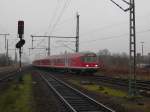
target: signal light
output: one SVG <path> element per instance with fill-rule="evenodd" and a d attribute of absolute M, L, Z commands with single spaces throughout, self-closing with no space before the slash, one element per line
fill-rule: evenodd
<path fill-rule="evenodd" d="M 20 48 L 25 44 L 25 40 L 23 39 L 22 39 L 16 44 L 16 48 Z"/>
<path fill-rule="evenodd" d="M 24 21 L 18 21 L 18 30 L 19 38 L 22 38 L 22 36 L 24 33 Z"/>

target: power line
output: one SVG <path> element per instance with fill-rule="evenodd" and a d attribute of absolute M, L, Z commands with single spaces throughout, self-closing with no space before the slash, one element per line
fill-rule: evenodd
<path fill-rule="evenodd" d="M 47 30 L 52 26 L 52 23 L 54 19 L 56 16 L 57 12 L 59 8 L 59 4 L 58 6 L 57 4 L 52 15 L 49 26 L 48 26 Z M 42 39 L 37 45 L 38 47 L 39 45 L 40 44 L 46 39 Z M 45 35 L 49 32 L 46 31 L 44 34 Z"/>
<path fill-rule="evenodd" d="M 71 17 L 69 18 L 64 20 L 58 23 L 57 25 L 58 27 L 58 25 L 61 26 L 69 22 L 75 18 L 76 17 Z M 59 27 L 57 29 L 57 27 L 52 31 L 56 31 L 54 30 L 61 28 Z"/>
<path fill-rule="evenodd" d="M 59 16 L 58 17 L 55 23 L 52 27 L 50 33 L 50 35 L 58 23 L 64 12 L 66 8 L 70 1 L 71 0 L 66 0 L 66 1 L 63 8 L 62 9 Z M 37 45 L 38 47 L 39 45 L 40 44 L 46 39 L 42 39 Z"/>
<path fill-rule="evenodd" d="M 66 0 L 66 1 L 63 8 L 62 9 L 59 16 L 58 17 L 56 21 L 51 30 L 50 35 L 52 32 L 55 28 L 58 23 L 63 15 L 64 12 L 67 7 L 68 3 L 69 5 L 70 0 Z"/>
<path fill-rule="evenodd" d="M 50 23 L 47 29 L 49 29 L 52 25 L 52 23 L 54 19 L 56 16 L 57 12 L 59 8 L 59 5 L 56 5 L 56 6 L 53 13 L 51 18 Z M 45 32 L 45 36 L 46 34 L 47 33 L 49 32 Z"/>
<path fill-rule="evenodd" d="M 88 31 L 84 33 L 79 34 L 81 35 L 81 36 L 90 34 L 98 31 L 98 32 L 102 32 L 100 31 L 111 29 L 111 28 L 120 26 L 125 24 L 129 22 L 125 21 L 122 21 L 122 22 L 117 23 L 104 26 L 105 27 L 99 27 Z M 143 19 L 143 17 L 145 18 L 150 15 L 145 15 L 143 16 L 138 16 L 138 17 L 142 17 Z M 140 19 L 141 19 L 142 18 L 140 18 Z M 137 26 L 138 26 L 138 25 L 137 24 Z"/>
<path fill-rule="evenodd" d="M 113 24 L 102 27 L 96 28 L 92 30 L 88 31 L 84 33 L 79 34 L 82 35 L 80 36 L 86 35 L 90 33 L 97 32 L 98 31 L 102 31 L 110 28 L 117 27 L 119 26 L 117 25 L 122 25 L 128 22 L 120 22 L 122 23 Z"/>
<path fill-rule="evenodd" d="M 124 33 L 124 34 L 113 36 L 103 38 L 91 40 L 85 41 L 82 42 L 81 40 L 81 42 L 84 44 L 88 43 L 89 45 L 89 42 L 95 42 L 101 40 L 106 40 L 119 38 L 123 38 L 125 36 L 129 35 L 129 33 Z M 138 34 L 143 33 L 150 32 L 150 29 L 146 29 L 148 30 L 144 30 L 136 32 Z"/>
<path fill-rule="evenodd" d="M 106 37 L 98 39 L 90 40 L 82 42 L 82 41 L 80 42 L 84 43 L 88 43 L 89 45 L 89 42 L 95 42 L 101 40 L 107 40 L 112 39 L 121 38 L 129 34 L 130 33 L 127 33 L 123 34 L 114 36 Z"/>
<path fill-rule="evenodd" d="M 62 25 L 72 20 L 74 17 L 70 17 L 70 18 L 64 20 L 59 23 L 58 25 Z M 38 44 L 37 46 L 42 43 L 45 39 L 42 39 Z M 52 31 L 54 31 L 60 29 L 60 27 L 56 28 L 54 28 L 56 29 Z M 62 28 L 61 27 L 61 29 L 62 29 Z"/>

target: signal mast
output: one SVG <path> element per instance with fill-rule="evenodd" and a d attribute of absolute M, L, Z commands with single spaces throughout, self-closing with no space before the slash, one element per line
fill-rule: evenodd
<path fill-rule="evenodd" d="M 19 66 L 20 70 L 19 68 L 20 72 L 22 67 L 21 60 L 21 53 L 22 55 L 21 49 L 25 43 L 25 40 L 23 39 L 24 31 L 24 21 L 18 21 L 18 35 L 20 39 L 20 41 L 16 44 L 16 48 L 20 49 L 19 50 L 19 58 L 20 56 Z"/>

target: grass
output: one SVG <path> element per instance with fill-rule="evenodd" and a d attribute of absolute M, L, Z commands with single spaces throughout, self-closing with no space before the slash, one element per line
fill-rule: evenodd
<path fill-rule="evenodd" d="M 94 91 L 100 93 L 106 94 L 110 96 L 123 97 L 124 97 L 128 95 L 124 92 L 120 90 L 113 89 L 108 87 L 96 85 L 83 85 L 83 87 L 91 91 Z"/>
<path fill-rule="evenodd" d="M 70 82 L 87 90 L 98 93 L 104 94 L 112 97 L 116 102 L 116 99 L 118 103 L 119 101 L 120 105 L 121 105 L 131 112 L 133 111 L 136 112 L 134 111 L 139 112 L 150 112 L 150 101 L 144 100 L 142 96 L 138 96 L 137 98 L 135 97 L 129 97 L 127 92 L 121 91 L 122 90 L 113 89 L 109 87 L 96 85 L 97 84 L 87 84 L 85 85 L 81 84 L 81 79 L 69 79 L 71 80 L 67 80 Z M 139 101 L 140 103 L 140 104 L 138 103 Z"/>
<path fill-rule="evenodd" d="M 107 76 L 118 78 L 128 79 L 129 73 L 127 72 L 129 72 L 128 68 L 118 68 L 120 67 L 115 68 L 117 67 L 111 68 L 112 67 L 108 68 L 106 66 L 106 68 L 97 72 L 96 75 L 100 75 L 103 74 L 104 75 L 105 74 Z M 136 74 L 136 78 L 139 80 L 150 80 L 150 70 L 148 69 L 137 69 Z"/>
<path fill-rule="evenodd" d="M 100 86 L 95 84 L 84 85 L 79 82 L 81 81 L 75 80 L 69 80 L 70 82 L 74 84 L 84 88 L 90 91 L 93 91 L 94 92 L 106 94 L 110 96 L 121 97 L 126 97 L 127 95 L 127 93 L 123 91 L 115 89 L 113 89 L 109 87 L 104 86 Z"/>
<path fill-rule="evenodd" d="M 135 103 L 130 102 L 132 103 L 126 102 L 128 103 L 124 103 L 123 106 L 130 110 L 136 110 L 134 109 L 139 110 L 136 112 L 150 112 L 150 108 L 149 104 L 139 105 Z"/>
<path fill-rule="evenodd" d="M 19 84 L 15 84 L 11 86 L 10 87 L 10 88 L 6 90 L 4 94 L 0 95 L 0 112 L 32 112 L 33 110 L 31 106 L 33 102 L 32 91 L 32 80 L 31 75 L 28 74 L 23 77 L 23 83 Z"/>

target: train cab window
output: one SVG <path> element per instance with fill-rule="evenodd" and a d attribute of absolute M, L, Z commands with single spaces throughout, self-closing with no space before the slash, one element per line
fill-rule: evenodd
<path fill-rule="evenodd" d="M 83 58 L 82 56 L 82 61 L 85 62 L 90 62 L 88 63 L 92 62 L 96 62 L 97 61 L 97 57 L 95 56 L 84 56 Z"/>

